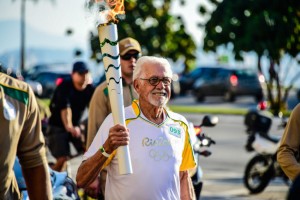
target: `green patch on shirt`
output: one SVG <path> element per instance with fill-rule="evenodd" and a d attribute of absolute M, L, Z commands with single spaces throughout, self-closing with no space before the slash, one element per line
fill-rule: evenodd
<path fill-rule="evenodd" d="M 103 91 L 103 93 L 106 95 L 104 96 L 108 96 L 108 88 L 106 87 Z"/>
<path fill-rule="evenodd" d="M 2 88 L 5 94 L 25 104 L 26 105 L 27 105 L 29 100 L 29 96 L 28 92 L 20 90 L 16 88 L 11 87 L 4 85 L 0 84 L 0 85 Z"/>

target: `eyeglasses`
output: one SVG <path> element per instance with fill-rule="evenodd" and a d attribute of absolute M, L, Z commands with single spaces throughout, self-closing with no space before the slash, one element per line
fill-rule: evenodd
<path fill-rule="evenodd" d="M 140 57 L 140 53 L 136 53 L 130 54 L 128 53 L 120 57 L 124 60 L 130 60 L 133 56 L 133 58 L 138 59 Z"/>
<path fill-rule="evenodd" d="M 141 80 L 145 80 L 149 82 L 150 85 L 155 86 L 157 86 L 161 81 L 164 85 L 169 86 L 171 84 L 172 80 L 170 77 L 164 77 L 160 79 L 159 77 L 152 77 L 148 79 L 140 78 Z"/>

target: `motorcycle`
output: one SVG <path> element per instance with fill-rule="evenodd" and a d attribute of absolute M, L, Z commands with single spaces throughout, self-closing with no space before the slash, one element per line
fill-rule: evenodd
<path fill-rule="evenodd" d="M 58 172 L 53 170 L 49 167 L 50 178 L 52 187 L 52 190 L 53 200 L 80 200 L 80 199 L 77 192 L 77 187 L 74 181 L 68 176 L 67 172 Z M 18 185 L 19 189 L 21 192 L 22 196 L 22 200 L 29 200 L 29 197 L 27 192 L 25 180 L 23 176 L 21 166 L 17 157 L 14 164 L 14 171 Z"/>
<path fill-rule="evenodd" d="M 193 145 L 194 153 L 196 160 L 197 167 L 189 172 L 192 180 L 196 197 L 196 199 L 200 199 L 201 189 L 202 191 L 203 182 L 202 178 L 203 176 L 203 172 L 201 167 L 199 163 L 200 163 L 200 156 L 202 156 L 207 157 L 211 155 L 210 151 L 206 149 L 202 150 L 203 147 L 210 147 L 210 145 L 217 143 L 212 139 L 202 132 L 202 127 L 211 127 L 215 126 L 218 122 L 218 117 L 213 116 L 205 115 L 203 119 L 201 124 L 197 126 L 194 126 L 191 122 L 189 126 L 193 127 L 193 132 L 190 137 Z"/>
<path fill-rule="evenodd" d="M 272 123 L 272 116 L 269 112 L 261 110 L 250 110 L 245 116 L 244 123 L 247 127 L 246 132 L 248 136 L 247 142 L 245 146 L 246 151 L 251 152 L 255 151 L 257 153 L 255 155 L 248 163 L 245 170 L 243 180 L 245 186 L 252 194 L 256 194 L 262 192 L 268 185 L 271 180 L 277 177 L 281 178 L 287 185 L 290 185 L 290 181 L 286 175 L 285 175 L 277 161 L 276 157 L 277 151 L 278 145 L 279 147 L 280 138 L 269 135 L 269 131 L 271 127 Z M 282 121 L 278 128 L 284 128 L 286 124 L 286 120 L 282 117 Z"/>

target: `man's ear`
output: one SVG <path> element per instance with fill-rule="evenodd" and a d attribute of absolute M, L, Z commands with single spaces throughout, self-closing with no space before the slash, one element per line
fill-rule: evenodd
<path fill-rule="evenodd" d="M 133 83 L 133 86 L 137 93 L 139 93 L 139 91 L 140 85 L 138 80 L 136 78 Z"/>

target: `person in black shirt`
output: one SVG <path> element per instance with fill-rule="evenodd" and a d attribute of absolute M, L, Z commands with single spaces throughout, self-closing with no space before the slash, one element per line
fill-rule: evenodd
<path fill-rule="evenodd" d="M 70 149 L 69 142 L 72 142 L 77 151 L 78 155 L 84 152 L 84 144 L 82 140 L 82 133 L 79 126 L 83 113 L 88 106 L 91 98 L 94 91 L 94 87 L 88 83 L 89 77 L 89 71 L 87 65 L 83 62 L 79 61 L 79 62 L 74 63 L 71 79 L 65 80 L 56 88 L 50 104 L 51 115 L 49 119 L 49 125 L 47 131 L 49 146 L 50 151 L 57 161 L 51 168 L 57 171 L 63 171 L 66 167 L 66 163 L 70 156 Z"/>

